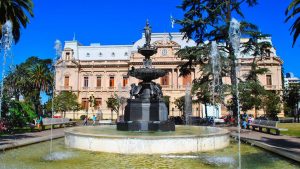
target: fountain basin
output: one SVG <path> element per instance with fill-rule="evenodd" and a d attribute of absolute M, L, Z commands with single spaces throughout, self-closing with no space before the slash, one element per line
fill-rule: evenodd
<path fill-rule="evenodd" d="M 65 143 L 68 147 L 92 151 L 126 154 L 170 154 L 179 153 L 202 152 L 220 149 L 222 149 L 228 146 L 230 141 L 229 136 L 229 130 L 213 127 L 191 126 L 176 126 L 176 130 L 172 132 L 143 132 L 117 131 L 115 126 L 90 126 L 88 127 L 78 127 L 67 129 L 65 132 Z"/>
<path fill-rule="evenodd" d="M 151 68 L 138 68 L 140 69 L 136 69 L 129 71 L 129 75 L 135 77 L 140 80 L 142 80 L 146 82 L 149 82 L 160 77 L 162 77 L 166 75 L 166 72 L 163 70 Z"/>

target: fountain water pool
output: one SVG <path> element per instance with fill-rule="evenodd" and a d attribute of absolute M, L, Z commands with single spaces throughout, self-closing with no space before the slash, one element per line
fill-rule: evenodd
<path fill-rule="evenodd" d="M 93 152 L 66 148 L 64 144 L 64 139 L 53 140 L 53 151 L 56 152 L 64 152 L 62 156 L 58 153 L 56 154 L 55 158 L 60 160 L 50 161 L 45 159 L 49 154 L 49 142 L 45 142 L 10 150 L 0 154 L 0 169 L 24 169 L 41 168 L 45 169 L 62 168 L 82 169 L 89 168 L 104 168 L 108 169 L 113 168 L 123 169 L 134 168 L 141 168 L 146 169 L 159 168 L 182 169 L 180 168 L 191 169 L 199 168 L 204 169 L 214 169 L 218 168 L 235 169 L 238 167 L 237 163 L 238 159 L 236 153 L 238 149 L 237 144 L 233 143 L 224 149 L 210 152 L 177 154 L 175 155 L 128 155 L 111 153 Z M 299 164 L 276 155 L 252 146 L 244 144 L 242 144 L 241 154 L 243 159 L 243 168 L 252 169 L 262 168 L 283 169 L 291 169 L 300 168 Z M 68 158 L 64 155 L 68 153 Z"/>
<path fill-rule="evenodd" d="M 96 127 L 90 126 L 92 127 L 79 127 L 67 129 L 65 132 L 65 144 L 69 147 L 92 151 L 126 154 L 161 154 L 180 153 L 199 152 L 215 150 L 224 148 L 229 145 L 229 135 L 227 130 L 213 127 L 191 126 L 176 126 L 176 131 L 164 132 L 157 132 L 121 131 L 117 131 L 115 126 L 104 126 Z"/>

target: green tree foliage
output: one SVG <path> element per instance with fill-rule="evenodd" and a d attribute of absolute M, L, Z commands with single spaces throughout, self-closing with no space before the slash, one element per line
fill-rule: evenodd
<path fill-rule="evenodd" d="M 174 103 L 176 107 L 176 109 L 177 107 L 183 116 L 183 112 L 185 103 L 185 96 L 181 96 L 181 97 L 175 99 Z"/>
<path fill-rule="evenodd" d="M 254 59 L 251 66 L 251 70 L 244 76 L 245 80 L 240 82 L 239 85 L 240 100 L 241 106 L 242 111 L 246 111 L 250 110 L 254 108 L 255 110 L 254 116 L 256 117 L 257 115 L 257 110 L 263 107 L 263 99 L 267 93 L 267 92 L 264 88 L 259 81 L 258 76 L 258 75 L 262 75 L 268 72 L 268 68 L 262 68 L 257 66 L 257 64 Z"/>
<path fill-rule="evenodd" d="M 290 84 L 284 91 L 284 98 L 283 96 L 284 102 L 284 108 L 285 112 L 290 113 L 293 115 L 296 120 L 296 117 L 297 107 L 300 101 L 300 85 L 298 84 Z"/>
<path fill-rule="evenodd" d="M 266 116 L 274 120 L 278 120 L 277 115 L 280 113 L 281 109 L 281 102 L 280 97 L 276 94 L 272 92 L 268 91 L 270 92 L 267 92 L 264 99 L 263 100 L 263 107 L 266 113 Z"/>
<path fill-rule="evenodd" d="M 292 0 L 292 1 L 289 5 L 285 12 L 286 16 L 286 18 L 285 22 L 292 20 L 294 21 L 291 27 L 290 28 L 290 33 L 293 34 L 293 46 L 294 46 L 298 37 L 300 33 L 300 16 L 300 0 Z"/>
<path fill-rule="evenodd" d="M 31 122 L 37 117 L 31 105 L 25 102 L 16 101 L 12 100 L 9 104 L 9 115 L 8 119 L 9 119 L 12 126 L 17 127 L 23 127 L 27 124 L 25 123 Z"/>
<path fill-rule="evenodd" d="M 41 92 L 45 92 L 47 95 L 51 95 L 53 90 L 52 85 L 53 87 L 53 76 L 52 59 L 40 59 L 36 57 L 30 57 L 24 62 L 12 69 L 4 80 L 4 87 L 7 97 L 13 97 L 17 100 L 19 100 L 19 96 L 24 96 L 26 101 L 33 103 L 36 114 L 40 114 L 42 109 L 40 99 Z"/>
<path fill-rule="evenodd" d="M 120 105 L 121 105 L 117 95 L 115 94 L 116 95 L 112 96 L 109 98 L 108 99 L 106 102 L 108 108 L 111 109 L 111 119 L 113 119 L 113 112 L 115 111 L 117 114 L 117 120 L 119 117 L 119 113 Z"/>
<path fill-rule="evenodd" d="M 185 56 L 178 53 L 181 58 L 188 61 L 182 65 L 180 69 L 182 74 L 188 73 L 191 70 L 197 66 L 201 67 L 201 63 L 208 64 L 205 60 L 208 56 L 210 49 L 210 45 L 206 45 L 205 41 L 217 41 L 219 52 L 224 56 L 228 56 L 227 68 L 230 76 L 232 87 L 231 93 L 233 101 L 233 114 L 237 115 L 237 97 L 234 86 L 237 86 L 236 75 L 236 57 L 232 46 L 230 43 L 228 33 L 230 22 L 233 16 L 244 18 L 244 16 L 241 10 L 241 5 L 246 4 L 250 6 L 253 6 L 257 4 L 257 0 L 234 0 L 236 1 L 228 0 L 184 0 L 179 8 L 181 8 L 184 12 L 184 18 L 176 21 L 183 27 L 180 31 L 184 33 L 185 37 L 189 39 L 194 39 L 198 45 L 197 47 L 181 49 L 183 50 L 187 50 Z M 270 43 L 258 40 L 269 36 L 260 32 L 256 26 L 246 21 L 242 21 L 240 26 L 242 37 L 246 37 L 250 39 L 241 43 L 242 49 L 242 53 L 247 53 L 251 52 L 255 55 L 263 56 L 270 46 Z M 204 76 L 199 78 L 205 78 Z"/>
<path fill-rule="evenodd" d="M 15 42 L 17 43 L 20 38 L 20 32 L 21 26 L 25 28 L 30 21 L 29 20 L 29 16 L 33 17 L 34 16 L 33 11 L 33 5 L 34 7 L 32 0 L 1 0 L 0 3 L 0 37 L 2 37 L 2 25 L 4 25 L 6 21 L 10 20 L 12 22 L 13 28 L 13 34 Z"/>
<path fill-rule="evenodd" d="M 80 106 L 77 101 L 77 97 L 76 94 L 73 93 L 68 91 L 63 91 L 54 97 L 53 104 L 53 108 L 55 112 L 60 112 L 62 113 L 62 117 L 64 117 L 66 116 L 66 112 L 71 111 L 76 111 L 80 109 Z M 52 100 L 49 100 L 46 104 L 46 109 L 49 111 L 51 111 L 52 105 Z"/>

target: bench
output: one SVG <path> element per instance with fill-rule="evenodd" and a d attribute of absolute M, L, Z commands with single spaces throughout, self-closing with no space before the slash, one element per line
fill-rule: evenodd
<path fill-rule="evenodd" d="M 45 128 L 45 126 L 50 125 L 52 125 L 53 129 L 55 125 L 59 125 L 60 127 L 69 125 L 74 126 L 76 125 L 76 121 L 70 121 L 70 119 L 68 118 L 46 118 L 42 119 L 42 130 L 46 129 Z"/>
<path fill-rule="evenodd" d="M 112 120 L 99 120 L 99 124 L 102 125 L 112 125 L 113 124 Z"/>
<path fill-rule="evenodd" d="M 279 128 L 277 127 L 278 121 L 264 120 L 255 120 L 250 124 L 249 123 L 248 129 L 250 125 L 254 131 L 255 131 L 257 127 L 259 130 L 257 131 L 262 132 L 263 127 L 264 128 L 266 128 L 267 133 L 270 134 L 271 134 L 270 130 L 273 129 L 276 131 L 276 135 L 279 135 L 280 133 L 280 131 L 287 131 L 287 129 Z"/>

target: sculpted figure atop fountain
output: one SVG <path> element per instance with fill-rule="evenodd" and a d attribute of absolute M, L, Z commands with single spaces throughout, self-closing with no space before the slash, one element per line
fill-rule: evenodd
<path fill-rule="evenodd" d="M 146 26 L 144 27 L 145 35 L 145 39 L 146 43 L 145 43 L 144 47 L 149 47 L 150 49 L 151 35 L 151 31 L 152 33 L 151 28 L 151 27 L 148 20 L 146 22 Z"/>

